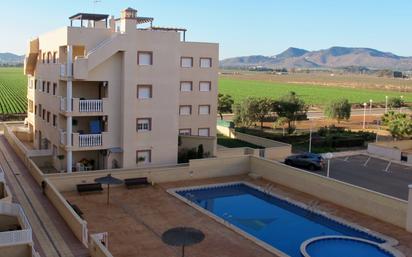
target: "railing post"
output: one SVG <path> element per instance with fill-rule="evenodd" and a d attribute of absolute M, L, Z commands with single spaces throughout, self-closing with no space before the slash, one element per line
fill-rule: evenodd
<path fill-rule="evenodd" d="M 408 199 L 407 216 L 406 225 L 406 229 L 408 232 L 412 232 L 412 185 L 411 183 L 408 187 L 409 192 Z"/>

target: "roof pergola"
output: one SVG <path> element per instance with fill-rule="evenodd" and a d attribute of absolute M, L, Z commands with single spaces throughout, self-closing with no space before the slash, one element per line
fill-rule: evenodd
<path fill-rule="evenodd" d="M 94 22 L 98 21 L 105 20 L 106 26 L 107 28 L 107 24 L 109 15 L 105 14 L 101 14 L 83 13 L 78 13 L 74 15 L 69 17 L 71 26 L 73 25 L 73 21 L 76 20 L 80 20 L 81 22 L 81 26 L 83 26 L 83 20 L 90 21 L 94 21 Z"/>

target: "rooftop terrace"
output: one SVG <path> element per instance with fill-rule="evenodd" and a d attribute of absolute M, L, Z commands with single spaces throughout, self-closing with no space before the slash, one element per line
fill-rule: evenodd
<path fill-rule="evenodd" d="M 202 230 L 206 236 L 205 240 L 198 245 L 187 248 L 187 255 L 200 257 L 205 256 L 247 257 L 252 256 L 275 256 L 239 234 L 229 229 L 172 196 L 165 191 L 170 188 L 192 186 L 237 181 L 248 181 L 254 184 L 262 186 L 268 185 L 268 181 L 261 179 L 254 180 L 247 176 L 233 176 L 229 177 L 167 183 L 163 183 L 152 186 L 127 190 L 123 186 L 111 189 L 111 205 L 107 207 L 105 194 L 98 194 L 80 195 L 76 192 L 63 192 L 64 197 L 72 203 L 77 205 L 84 214 L 91 234 L 109 232 L 108 243 L 109 251 L 116 257 L 146 256 L 144 257 L 179 256 L 179 249 L 165 245 L 161 240 L 162 233 L 168 229 L 178 226 L 190 226 Z M 311 196 L 280 185 L 273 183 L 273 193 L 304 203 L 319 201 L 318 209 L 327 212 L 351 222 L 355 223 L 399 240 L 400 244 L 396 247 L 408 256 L 412 256 L 412 235 L 400 228 L 328 202 L 317 199 Z"/>

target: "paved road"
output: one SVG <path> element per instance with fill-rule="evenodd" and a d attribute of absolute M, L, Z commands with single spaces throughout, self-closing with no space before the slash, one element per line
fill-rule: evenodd
<path fill-rule="evenodd" d="M 384 114 L 386 109 L 382 108 L 373 108 L 371 112 L 369 108 L 367 108 L 366 115 L 380 116 Z M 307 115 L 309 119 L 316 119 L 325 118 L 325 117 L 322 111 L 309 111 Z M 354 116 L 363 116 L 364 114 L 364 109 L 352 109 L 351 114 L 352 118 Z M 232 120 L 234 115 L 232 114 L 224 114 L 224 119 L 227 120 Z M 403 113 L 407 113 L 411 114 L 412 112 L 407 108 L 403 108 L 402 111 Z"/>
<path fill-rule="evenodd" d="M 392 196 L 405 200 L 408 200 L 408 185 L 412 183 L 412 167 L 410 167 L 398 164 L 391 164 L 388 172 L 384 171 L 389 163 L 387 161 L 375 158 L 371 158 L 365 168 L 363 165 L 367 161 L 368 157 L 367 155 L 354 155 L 356 156 L 351 156 L 346 160 L 343 158 L 336 158 L 331 160 L 330 176 L 335 179 L 375 191 Z M 326 169 L 318 173 L 326 176 Z"/>

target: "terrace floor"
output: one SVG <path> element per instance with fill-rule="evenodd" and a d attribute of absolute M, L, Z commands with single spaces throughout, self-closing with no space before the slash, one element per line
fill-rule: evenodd
<path fill-rule="evenodd" d="M 90 233 L 109 232 L 108 248 L 115 257 L 149 257 L 180 256 L 180 249 L 164 245 L 161 240 L 162 233 L 168 229 L 177 226 L 189 226 L 197 228 L 203 231 L 207 237 L 202 243 L 186 249 L 187 256 L 195 256 L 199 257 L 214 256 L 224 257 L 277 256 L 260 247 L 251 241 L 191 207 L 166 192 L 169 188 L 238 181 L 247 181 L 262 186 L 266 186 L 269 182 L 261 179 L 255 180 L 245 176 L 235 176 L 231 177 L 164 183 L 152 186 L 127 190 L 124 186 L 111 189 L 111 206 L 106 206 L 106 193 L 81 195 L 76 192 L 63 192 L 66 199 L 78 206 L 84 214 Z M 272 191 L 276 194 L 305 203 L 320 200 L 317 208 L 321 210 L 394 238 L 401 243 L 396 247 L 407 256 L 412 256 L 412 234 L 400 228 L 339 206 L 315 198 L 309 195 L 272 183 L 274 186 Z"/>

